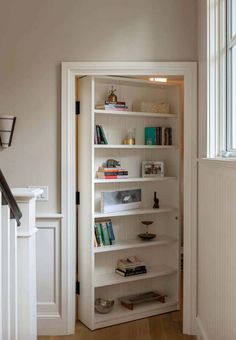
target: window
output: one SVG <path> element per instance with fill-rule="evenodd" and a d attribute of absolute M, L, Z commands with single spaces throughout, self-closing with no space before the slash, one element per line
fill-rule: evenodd
<path fill-rule="evenodd" d="M 211 157 L 221 156 L 226 157 L 236 157 L 236 0 L 208 0 L 208 89 L 208 156 Z"/>
<path fill-rule="evenodd" d="M 228 153 L 236 155 L 236 0 L 228 0 L 227 3 L 227 64 L 227 107 L 226 111 L 227 119 L 227 151 Z"/>

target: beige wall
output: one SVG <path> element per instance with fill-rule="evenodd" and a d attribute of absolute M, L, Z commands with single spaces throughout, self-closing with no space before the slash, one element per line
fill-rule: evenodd
<path fill-rule="evenodd" d="M 40 204 L 40 211 L 55 212 L 60 211 L 60 62 L 65 61 L 192 61 L 197 60 L 197 0 L 83 0 L 23 0 L 19 1 L 15 0 L 7 1 L 1 0 L 0 20 L 0 114 L 16 114 L 17 118 L 16 128 L 12 148 L 0 152 L 0 166 L 12 186 L 39 185 L 49 185 L 49 202 Z"/>
<path fill-rule="evenodd" d="M 198 0 L 198 105 L 198 138 L 199 142 L 198 145 L 199 151 L 198 149 L 199 158 L 207 156 L 207 0 Z"/>

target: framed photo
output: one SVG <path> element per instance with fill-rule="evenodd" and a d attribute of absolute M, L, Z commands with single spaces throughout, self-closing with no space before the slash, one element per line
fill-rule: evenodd
<path fill-rule="evenodd" d="M 149 177 L 164 176 L 164 163 L 159 161 L 142 161 L 142 177 Z"/>
<path fill-rule="evenodd" d="M 101 212 L 104 213 L 108 213 L 121 211 L 133 209 L 137 209 L 141 207 L 142 198 L 142 194 L 141 189 L 132 189 L 128 190 L 123 190 L 113 191 L 101 192 Z"/>

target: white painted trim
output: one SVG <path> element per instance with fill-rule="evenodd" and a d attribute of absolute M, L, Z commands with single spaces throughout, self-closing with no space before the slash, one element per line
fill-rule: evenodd
<path fill-rule="evenodd" d="M 184 206 L 184 239 L 185 243 L 184 248 L 185 265 L 184 276 L 184 333 L 189 334 L 195 334 L 196 326 L 196 265 L 197 203 L 197 89 L 197 64 L 194 62 L 67 62 L 62 64 L 62 102 L 61 131 L 62 135 L 61 148 L 61 181 L 62 192 L 61 196 L 62 212 L 64 216 L 62 220 L 62 229 L 67 249 L 63 249 L 65 266 L 68 270 L 62 281 L 64 296 L 65 297 L 62 306 L 67 306 L 67 312 L 65 316 L 67 320 L 67 333 L 73 333 L 75 321 L 75 294 L 74 294 L 76 259 L 76 248 L 75 240 L 76 220 L 75 193 L 76 189 L 75 156 L 75 80 L 76 75 L 122 75 L 126 76 L 139 75 L 153 75 L 157 74 L 162 75 L 184 76 L 185 89 L 184 102 L 185 112 L 187 113 L 185 117 L 185 127 L 184 131 L 185 145 L 184 155 L 185 163 L 184 171 L 185 175 L 184 182 L 185 191 Z"/>
<path fill-rule="evenodd" d="M 196 318 L 197 324 L 197 336 L 198 340 L 210 340 L 205 331 L 201 321 L 199 317 Z"/>
<path fill-rule="evenodd" d="M 63 214 L 57 213 L 44 213 L 40 214 L 36 214 L 36 220 L 39 219 L 61 219 L 65 216 Z"/>

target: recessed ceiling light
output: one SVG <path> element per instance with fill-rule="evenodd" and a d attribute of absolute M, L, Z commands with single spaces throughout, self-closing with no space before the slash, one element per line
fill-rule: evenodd
<path fill-rule="evenodd" d="M 156 77 L 154 78 L 149 78 L 150 81 L 161 82 L 167 82 L 167 78 L 162 78 Z"/>

